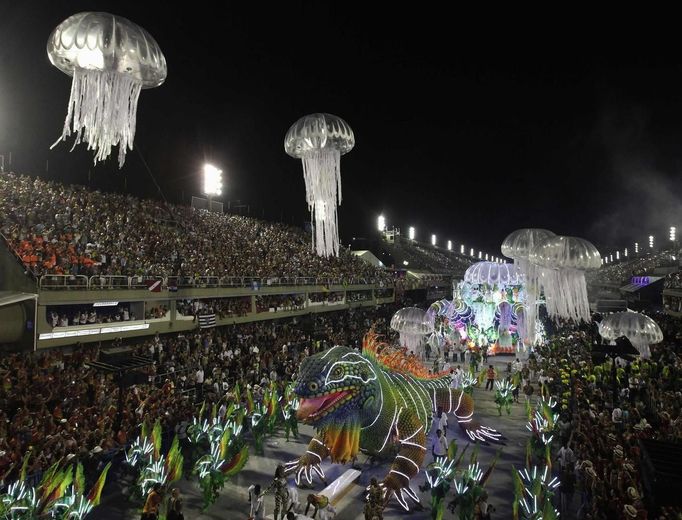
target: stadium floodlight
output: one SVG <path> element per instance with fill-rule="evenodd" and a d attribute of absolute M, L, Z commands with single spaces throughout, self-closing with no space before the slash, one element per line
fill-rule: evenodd
<path fill-rule="evenodd" d="M 460 248 L 460 254 L 465 254 L 465 246 L 463 243 Z"/>
<path fill-rule="evenodd" d="M 672 226 L 669 231 L 669 239 L 674 242 L 676 239 L 676 227 Z"/>
<path fill-rule="evenodd" d="M 222 171 L 214 166 L 209 164 L 205 164 L 203 169 L 204 175 L 204 194 L 208 196 L 220 196 L 222 193 Z"/>
<path fill-rule="evenodd" d="M 449 240 L 447 242 L 447 250 L 450 251 L 452 250 L 452 242 L 453 241 Z"/>
<path fill-rule="evenodd" d="M 413 227 L 409 227 L 409 239 L 411 240 L 415 240 L 415 228 Z"/>
<path fill-rule="evenodd" d="M 381 232 L 385 231 L 386 227 L 385 218 L 383 215 L 379 215 L 378 219 L 377 220 L 377 227 L 379 232 Z"/>
<path fill-rule="evenodd" d="M 432 234 L 431 238 L 431 242 L 432 246 L 436 246 L 436 235 L 434 234 Z"/>
<path fill-rule="evenodd" d="M 634 250 L 636 254 L 639 253 L 639 246 L 637 242 L 635 242 L 634 245 Z"/>
<path fill-rule="evenodd" d="M 651 235 L 649 237 L 649 247 L 653 249 L 654 245 L 654 237 L 655 236 Z"/>

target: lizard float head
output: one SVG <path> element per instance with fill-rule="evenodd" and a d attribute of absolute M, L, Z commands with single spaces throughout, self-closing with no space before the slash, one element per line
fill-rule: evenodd
<path fill-rule="evenodd" d="M 297 419 L 307 424 L 311 424 L 319 428 L 327 424 L 346 420 L 352 417 L 358 417 L 361 411 L 369 402 L 374 400 L 378 392 L 377 375 L 372 363 L 355 350 L 348 347 L 336 346 L 328 350 L 307 358 L 301 364 L 295 390 L 300 399 L 300 404 L 297 413 Z"/>

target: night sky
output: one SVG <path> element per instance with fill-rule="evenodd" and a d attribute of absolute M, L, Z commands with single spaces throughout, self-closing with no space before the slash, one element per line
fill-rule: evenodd
<path fill-rule="evenodd" d="M 644 244 L 649 233 L 663 241 L 671 224 L 682 228 L 681 186 L 682 150 L 682 53 L 675 44 L 628 32 L 606 34 L 602 27 L 572 26 L 564 30 L 548 23 L 542 31 L 536 25 L 504 24 L 442 12 L 387 10 L 371 14 L 364 5 L 283 2 L 215 7 L 172 8 L 168 2 L 0 2 L 0 155 L 11 153 L 14 171 L 146 196 L 160 197 L 137 151 L 129 152 L 123 171 L 116 167 L 115 155 L 103 166 L 92 166 L 92 154 L 82 145 L 69 154 L 70 142 L 48 150 L 62 131 L 71 79 L 50 65 L 45 51 L 48 35 L 57 24 L 75 12 L 102 10 L 127 17 L 147 29 L 165 51 L 169 72 L 165 85 L 141 93 L 138 111 L 136 145 L 169 201 L 178 202 L 200 192 L 200 165 L 209 160 L 225 170 L 224 202 L 238 199 L 250 205 L 251 214 L 302 225 L 308 218 L 301 164 L 284 153 L 282 140 L 289 126 L 302 115 L 326 111 L 343 117 L 354 129 L 357 147 L 342 159 L 343 199 L 339 217 L 343 241 L 373 234 L 378 213 L 386 215 L 388 226 L 416 227 L 419 240 L 436 233 L 441 244 L 448 240 L 496 254 L 505 235 L 519 227 L 546 227 L 558 233 L 588 237 L 606 254 L 613 248 Z"/>

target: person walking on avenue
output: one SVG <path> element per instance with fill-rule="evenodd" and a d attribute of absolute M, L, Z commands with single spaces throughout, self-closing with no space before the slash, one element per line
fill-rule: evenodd
<path fill-rule="evenodd" d="M 487 380 L 485 389 L 488 390 L 493 390 L 494 386 L 494 383 L 496 375 L 495 368 L 494 370 L 493 365 L 489 365 L 489 367 L 487 370 Z"/>
<path fill-rule="evenodd" d="M 141 520 L 158 520 L 159 508 L 162 501 L 161 484 L 157 482 L 153 485 L 152 489 L 148 495 L 145 502 L 142 513 Z"/>
<path fill-rule="evenodd" d="M 179 488 L 173 488 L 171 492 L 171 497 L 168 504 L 168 512 L 166 516 L 167 520 L 184 520 L 184 515 L 182 511 L 182 500 L 179 495 Z"/>
<path fill-rule="evenodd" d="M 265 516 L 264 513 L 264 504 L 263 495 L 261 495 L 261 489 L 260 485 L 256 484 L 249 487 L 249 501 L 250 505 L 249 520 L 264 520 Z"/>
<path fill-rule="evenodd" d="M 448 445 L 447 440 L 441 429 L 438 429 L 436 432 L 437 436 L 432 447 L 432 454 L 434 459 L 443 458 L 447 456 L 448 449 Z"/>
<path fill-rule="evenodd" d="M 383 508 L 384 504 L 383 497 L 383 493 L 376 479 L 377 478 L 372 478 L 370 482 L 368 498 L 364 508 L 364 516 L 365 520 L 375 520 L 373 519 L 383 520 Z"/>
<path fill-rule="evenodd" d="M 280 520 L 280 512 L 281 514 L 281 520 L 284 520 L 287 512 L 289 492 L 285 475 L 285 470 L 284 466 L 280 464 L 276 469 L 274 478 L 272 484 L 261 494 L 264 495 L 274 492 L 275 499 L 274 520 Z"/>

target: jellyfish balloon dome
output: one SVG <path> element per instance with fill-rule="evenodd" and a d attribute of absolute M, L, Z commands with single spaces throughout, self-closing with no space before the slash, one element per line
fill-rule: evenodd
<path fill-rule="evenodd" d="M 301 118 L 292 125 L 285 136 L 284 146 L 287 154 L 302 161 L 307 200 L 313 223 L 313 248 L 319 256 L 338 256 L 339 248 L 337 207 L 342 201 L 340 162 L 340 157 L 350 151 L 355 146 L 355 137 L 349 125 L 341 118 L 330 114 L 316 113 Z"/>
<path fill-rule="evenodd" d="M 144 29 L 123 17 L 101 12 L 82 12 L 69 17 L 57 26 L 49 37 L 47 48 L 48 57 L 53 65 L 73 78 L 67 114 L 61 137 L 53 147 L 60 141 L 66 139 L 72 132 L 76 134 L 75 145 L 83 141 L 88 142 L 88 148 L 95 151 L 94 163 L 107 159 L 113 146 L 119 145 L 118 163 L 120 168 L 124 165 L 127 149 L 132 150 L 135 135 L 137 104 L 141 89 L 157 87 L 165 81 L 167 74 L 167 66 L 165 58 L 154 38 Z"/>

